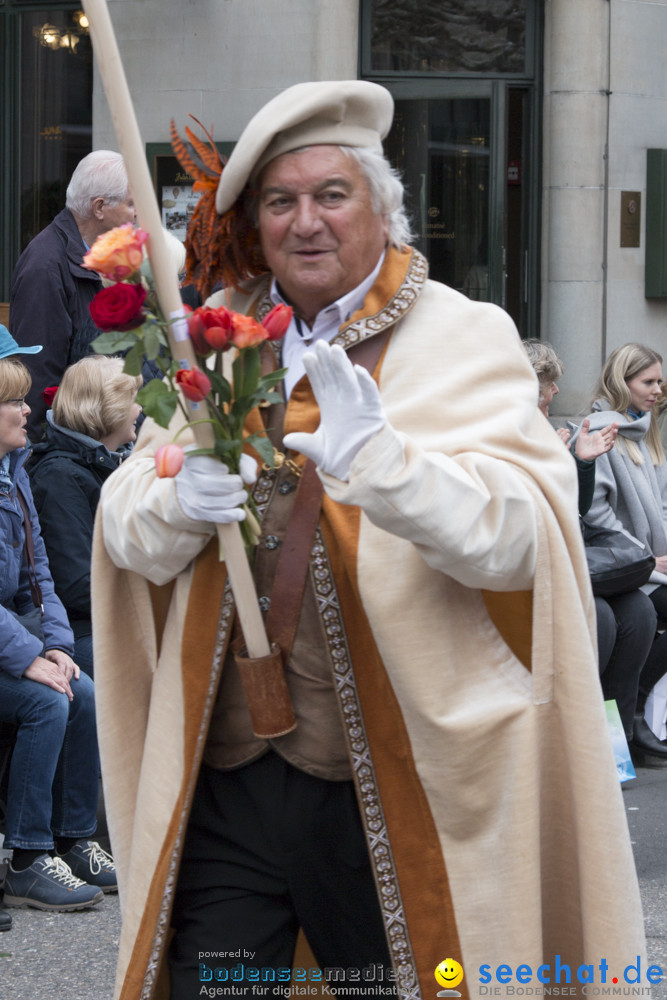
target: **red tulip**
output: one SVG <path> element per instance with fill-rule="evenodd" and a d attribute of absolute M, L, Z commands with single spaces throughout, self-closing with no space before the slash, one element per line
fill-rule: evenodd
<path fill-rule="evenodd" d="M 171 443 L 162 446 L 157 449 L 154 457 L 157 476 L 161 478 L 172 478 L 177 475 L 183 465 L 184 457 L 184 452 L 181 446 Z"/>
<path fill-rule="evenodd" d="M 179 369 L 176 374 L 176 381 L 182 390 L 186 398 L 194 402 L 201 402 L 211 390 L 211 383 L 209 379 L 201 370 L 195 368 L 193 369 Z"/>
<path fill-rule="evenodd" d="M 229 333 L 232 322 L 232 313 L 223 306 L 216 309 L 205 306 L 197 308 L 194 312 L 187 317 L 190 336 L 197 354 L 208 355 L 212 349 L 217 350 L 225 350 L 229 345 Z"/>
<path fill-rule="evenodd" d="M 292 320 L 293 310 L 291 306 L 280 303 L 272 308 L 262 321 L 262 326 L 268 331 L 268 339 L 274 341 L 281 339 L 285 334 Z"/>
<path fill-rule="evenodd" d="M 220 326 L 209 326 L 204 329 L 204 338 L 208 345 L 215 350 L 224 350 L 229 344 L 229 340 L 228 331 Z"/>
<path fill-rule="evenodd" d="M 188 332 L 196 353 L 203 356 L 210 354 L 211 348 L 205 338 L 205 326 L 201 316 L 198 310 L 187 315 Z"/>

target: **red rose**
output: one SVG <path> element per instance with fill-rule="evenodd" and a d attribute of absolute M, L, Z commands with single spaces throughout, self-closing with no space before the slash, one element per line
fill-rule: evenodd
<path fill-rule="evenodd" d="M 50 386 L 45 388 L 42 392 L 42 398 L 44 402 L 49 408 L 52 406 L 54 398 L 58 390 L 58 386 Z"/>
<path fill-rule="evenodd" d="M 195 368 L 193 369 L 179 369 L 176 374 L 175 379 L 186 397 L 193 402 L 201 402 L 211 390 L 211 383 L 209 379 L 201 370 Z"/>
<path fill-rule="evenodd" d="M 146 291 L 142 285 L 120 282 L 98 291 L 90 305 L 90 314 L 97 327 L 105 331 L 119 331 L 128 330 L 138 326 L 143 322 L 144 316 L 142 306 L 146 296 Z"/>

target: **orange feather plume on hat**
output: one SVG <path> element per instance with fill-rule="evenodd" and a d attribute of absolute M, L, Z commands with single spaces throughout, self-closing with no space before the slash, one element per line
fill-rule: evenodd
<path fill-rule="evenodd" d="M 195 179 L 193 190 L 202 192 L 188 226 L 185 243 L 186 253 L 185 283 L 194 284 L 202 298 L 206 299 L 217 285 L 238 287 L 245 279 L 264 273 L 267 269 L 260 249 L 258 233 L 250 223 L 242 207 L 237 202 L 221 216 L 216 213 L 215 202 L 219 181 L 227 160 L 219 153 L 212 136 L 197 118 L 190 114 L 191 118 L 206 136 L 206 141 L 197 137 L 189 126 L 185 125 L 185 133 L 189 143 L 180 136 L 172 118 L 170 132 L 172 149 L 181 166 Z"/>

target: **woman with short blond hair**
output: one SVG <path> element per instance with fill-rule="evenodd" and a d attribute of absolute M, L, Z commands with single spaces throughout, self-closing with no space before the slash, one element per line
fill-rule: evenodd
<path fill-rule="evenodd" d="M 124 373 L 122 358 L 90 355 L 66 370 L 47 416 L 45 439 L 34 447 L 28 469 L 56 590 L 66 609 L 75 637 L 75 658 L 83 670 L 93 676 L 92 633 L 90 602 L 90 565 L 94 519 L 102 485 L 123 459 L 136 437 L 135 424 L 141 410 L 135 398 L 143 378 Z"/>

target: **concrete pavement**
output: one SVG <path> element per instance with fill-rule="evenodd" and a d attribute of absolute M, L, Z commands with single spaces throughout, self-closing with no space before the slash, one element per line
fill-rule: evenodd
<path fill-rule="evenodd" d="M 11 931 L 0 935 L 0 1000 L 111 1000 L 120 926 L 120 914 L 117 896 L 107 895 L 97 908 L 79 913 L 49 914 L 31 910 L 13 910 L 14 925 Z M 644 907 L 650 961 L 665 970 L 666 976 L 653 990 L 653 1000 L 667 1000 L 667 767 L 658 769 L 637 769 L 638 778 L 625 784 L 623 792 Z"/>

